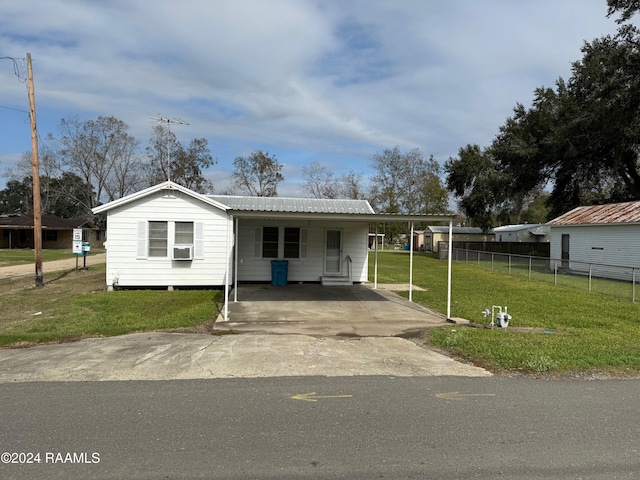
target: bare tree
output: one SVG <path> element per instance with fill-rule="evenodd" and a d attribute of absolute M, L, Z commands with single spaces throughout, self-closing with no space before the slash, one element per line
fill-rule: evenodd
<path fill-rule="evenodd" d="M 364 180 L 361 174 L 358 174 L 351 170 L 348 174 L 342 175 L 338 181 L 338 196 L 349 199 L 366 199 L 370 197 L 370 193 L 364 184 Z"/>
<path fill-rule="evenodd" d="M 186 149 L 177 139 L 175 135 L 162 125 L 154 126 L 150 143 L 146 150 L 149 157 L 147 176 L 147 181 L 150 186 L 169 179 L 199 193 L 210 193 L 214 190 L 212 182 L 203 176 L 203 170 L 218 162 L 211 156 L 206 138 L 192 139 Z M 167 160 L 170 154 L 170 161 Z"/>
<path fill-rule="evenodd" d="M 60 174 L 66 170 L 79 176 L 84 184 L 92 186 L 93 192 L 90 207 L 94 207 L 105 201 L 111 201 L 136 190 L 141 186 L 141 161 L 136 152 L 138 141 L 128 133 L 128 126 L 122 121 L 114 117 L 101 117 L 94 120 L 81 121 L 77 117 L 60 120 L 58 137 L 51 134 L 47 137 L 51 150 L 51 168 L 59 170 Z"/>
<path fill-rule="evenodd" d="M 338 183 L 330 170 L 319 162 L 313 162 L 308 166 L 302 168 L 303 182 L 300 187 L 315 198 L 337 198 L 339 189 Z"/>
<path fill-rule="evenodd" d="M 378 209 L 393 213 L 426 213 L 427 207 L 430 211 L 433 207 L 434 196 L 436 203 L 441 199 L 444 189 L 441 185 L 440 178 L 440 165 L 431 157 L 426 161 L 418 148 L 403 154 L 396 146 L 392 150 L 385 149 L 382 154 L 375 154 L 371 160 L 376 173 L 372 178 L 372 201 Z M 434 188 L 440 184 L 440 189 Z"/>
<path fill-rule="evenodd" d="M 252 153 L 247 157 L 238 156 L 234 161 L 233 183 L 236 187 L 252 196 L 277 196 L 277 186 L 285 177 L 281 174 L 282 166 L 277 160 L 275 156 L 271 157 L 267 153 L 260 150 Z"/>

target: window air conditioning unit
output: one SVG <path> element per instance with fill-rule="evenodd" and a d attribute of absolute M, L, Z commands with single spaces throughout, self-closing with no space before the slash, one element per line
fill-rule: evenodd
<path fill-rule="evenodd" d="M 173 260 L 193 260 L 193 246 L 181 246 L 179 247 L 173 247 Z"/>

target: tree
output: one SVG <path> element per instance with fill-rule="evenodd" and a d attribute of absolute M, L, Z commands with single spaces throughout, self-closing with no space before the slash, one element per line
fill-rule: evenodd
<path fill-rule="evenodd" d="M 0 214 L 25 214 L 32 213 L 33 209 L 33 193 L 31 177 L 25 177 L 22 181 L 16 180 L 9 180 L 3 190 L 0 190 Z"/>
<path fill-rule="evenodd" d="M 338 194 L 338 185 L 333 173 L 319 162 L 312 162 L 309 166 L 305 166 L 302 170 L 303 182 L 300 187 L 315 198 L 337 198 Z"/>
<path fill-rule="evenodd" d="M 619 19 L 616 20 L 617 23 L 622 23 L 628 20 L 636 13 L 640 10 L 640 0 L 607 0 L 608 6 L 608 11 L 607 16 L 609 17 L 617 13 L 621 15 Z"/>
<path fill-rule="evenodd" d="M 136 153 L 138 141 L 128 133 L 128 126 L 122 121 L 114 117 L 101 117 L 94 120 L 81 121 L 77 118 L 61 119 L 59 126 L 59 133 L 57 137 L 51 134 L 47 137 L 51 151 L 51 164 L 60 174 L 66 170 L 79 176 L 84 184 L 91 185 L 93 193 L 89 207 L 94 207 L 105 201 L 111 201 L 138 190 L 141 186 L 142 178 L 141 172 L 142 163 Z"/>
<path fill-rule="evenodd" d="M 203 171 L 217 163 L 210 154 L 207 140 L 203 138 L 192 139 L 186 149 L 177 139 L 175 135 L 162 125 L 156 125 L 153 129 L 153 133 L 149 145 L 146 150 L 149 158 L 149 163 L 147 169 L 147 184 L 153 185 L 170 179 L 183 186 L 200 193 L 212 193 L 214 184 L 203 176 Z M 170 162 L 166 161 L 170 154 Z"/>
<path fill-rule="evenodd" d="M 277 160 L 275 156 L 271 157 L 267 153 L 260 150 L 250 154 L 248 157 L 239 156 L 234 159 L 234 171 L 232 175 L 233 181 L 235 186 L 250 195 L 255 196 L 266 196 L 268 197 L 277 196 L 277 185 L 285 179 L 281 172 L 282 166 Z"/>
<path fill-rule="evenodd" d="M 380 154 L 376 153 L 372 158 L 372 165 L 376 173 L 372 177 L 372 201 L 379 210 L 391 213 L 426 213 L 434 207 L 434 203 L 441 207 L 442 196 L 447 194 L 442 187 L 439 176 L 440 172 L 439 164 L 431 157 L 426 161 L 418 148 L 403 154 L 397 146 L 392 149 L 386 149 Z"/>
<path fill-rule="evenodd" d="M 84 184 L 80 177 L 70 172 L 64 172 L 60 177 L 40 176 L 41 196 L 41 205 L 42 213 L 59 216 L 64 218 L 89 217 L 91 213 L 89 205 L 93 196 L 90 185 Z M 0 191 L 0 213 L 13 213 L 32 214 L 33 203 L 32 177 L 28 176 L 20 180 L 10 180 L 4 190 Z"/>
<path fill-rule="evenodd" d="M 338 196 L 343 198 L 356 200 L 359 199 L 366 199 L 370 196 L 370 192 L 368 192 L 361 174 L 358 174 L 351 170 L 348 174 L 342 175 L 338 181 Z"/>
<path fill-rule="evenodd" d="M 458 205 L 463 214 L 470 220 L 473 225 L 487 230 L 493 227 L 496 215 L 495 211 L 500 202 L 501 192 L 503 188 L 503 180 L 495 167 L 493 160 L 488 152 L 483 150 L 477 145 L 469 145 L 460 149 L 457 158 L 450 158 L 445 165 L 445 170 L 448 174 L 447 181 L 447 189 L 459 198 Z"/>

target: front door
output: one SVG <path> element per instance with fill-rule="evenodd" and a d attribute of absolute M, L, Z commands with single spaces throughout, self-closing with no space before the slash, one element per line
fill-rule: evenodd
<path fill-rule="evenodd" d="M 342 235 L 342 230 L 327 230 L 326 235 L 325 262 L 324 273 L 330 275 L 340 275 L 341 271 Z"/>

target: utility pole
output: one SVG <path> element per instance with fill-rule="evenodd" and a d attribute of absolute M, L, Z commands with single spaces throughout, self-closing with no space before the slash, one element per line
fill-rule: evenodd
<path fill-rule="evenodd" d="M 36 286 L 40 287 L 44 285 L 42 261 L 42 235 L 41 212 L 41 204 L 39 174 L 38 141 L 35 107 L 34 85 L 33 80 L 31 54 L 27 52 L 27 65 L 28 93 L 30 109 L 30 116 L 32 147 L 32 166 L 33 188 L 34 241 L 35 261 L 35 278 Z"/>

